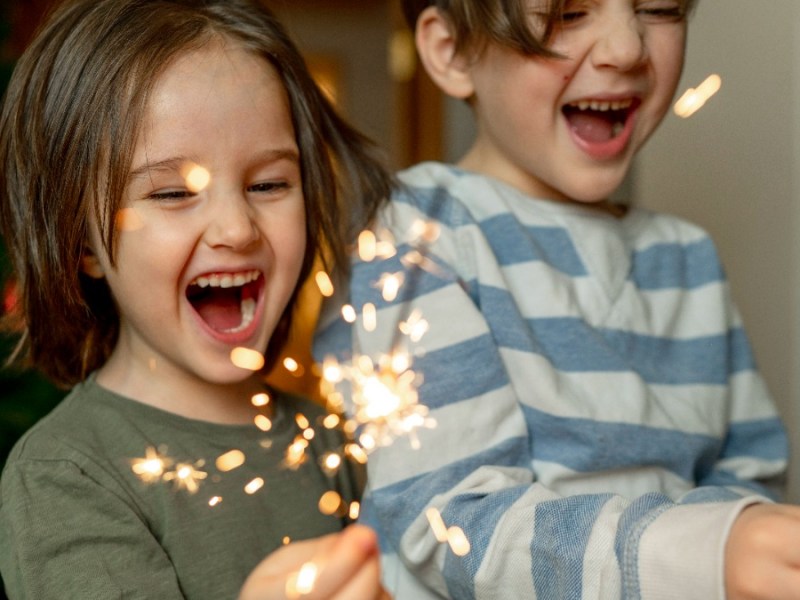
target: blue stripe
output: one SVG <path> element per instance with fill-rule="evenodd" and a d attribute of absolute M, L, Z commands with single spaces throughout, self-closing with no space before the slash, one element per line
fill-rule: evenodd
<path fill-rule="evenodd" d="M 454 228 L 476 222 L 469 211 L 458 198 L 452 195 L 446 187 L 418 187 L 406 185 L 398 189 L 392 197 L 392 202 L 409 205 L 418 209 L 428 221 L 434 220 L 449 228 Z"/>
<path fill-rule="evenodd" d="M 434 496 L 446 493 L 479 468 L 486 465 L 505 467 L 520 467 L 530 470 L 530 463 L 527 454 L 527 439 L 517 437 L 507 439 L 497 445 L 424 475 L 417 476 L 376 490 L 367 491 L 362 502 L 361 521 L 375 528 L 380 537 L 382 552 L 386 553 L 397 552 L 401 539 L 411 524 L 424 510 Z M 483 540 L 479 541 L 470 531 L 470 540 L 475 546 L 485 545 Z M 501 494 L 496 498 L 510 502 L 513 495 Z M 481 511 L 483 505 L 491 506 L 484 498 L 474 510 Z M 381 461 L 380 450 L 372 459 L 377 464 Z M 495 505 L 492 511 L 500 509 Z"/>
<path fill-rule="evenodd" d="M 589 473 L 653 466 L 672 472 L 688 481 L 697 481 L 711 471 L 722 446 L 721 440 L 708 436 L 639 425 L 598 421 L 587 419 L 559 417 L 523 405 L 532 448 L 531 454 L 534 459 L 560 464 L 575 471 Z"/>
<path fill-rule="evenodd" d="M 505 266 L 528 262 L 544 262 L 554 269 L 572 277 L 587 276 L 587 271 L 566 230 L 561 227 L 525 226 L 512 214 L 505 213 L 485 220 L 479 224 L 487 240 L 490 243 L 499 264 Z"/>
<path fill-rule="evenodd" d="M 660 243 L 634 253 L 631 278 L 637 287 L 644 290 L 655 290 L 671 288 L 691 289 L 712 283 L 722 282 L 726 279 L 714 245 L 710 239 L 706 238 L 699 241 L 685 245 L 673 243 Z"/>
<path fill-rule="evenodd" d="M 537 597 L 545 599 L 580 599 L 582 594 L 583 561 L 592 527 L 604 505 L 611 495 L 599 495 L 591 496 L 583 495 L 543 502 L 536 507 L 534 533 L 531 545 L 532 573 Z"/>
<path fill-rule="evenodd" d="M 731 374 L 756 368 L 745 332 L 737 327 L 726 333 L 683 339 L 676 339 L 645 335 L 613 329 L 595 328 L 578 317 L 561 317 L 524 319 L 509 292 L 484 285 L 480 290 L 481 311 L 488 321 L 498 345 L 519 351 L 539 354 L 547 358 L 556 369 L 566 372 L 636 372 L 647 382 L 653 384 L 696 384 L 727 385 Z"/>
<path fill-rule="evenodd" d="M 788 443 L 784 426 L 781 420 L 777 417 L 743 422 L 732 423 L 729 429 L 723 452 L 723 458 L 742 456 L 747 456 L 767 460 L 784 460 L 789 452 Z"/>
<path fill-rule="evenodd" d="M 432 409 L 438 408 L 495 391 L 509 384 L 504 365 L 489 334 L 473 338 L 464 342 L 448 346 L 440 350 L 429 352 L 415 360 L 412 368 L 417 372 L 424 374 L 424 381 L 418 390 L 420 402 Z"/>
<path fill-rule="evenodd" d="M 466 556 L 460 557 L 449 551 L 445 560 L 444 571 L 451 597 L 456 598 L 475 598 L 474 583 L 475 576 L 483 561 L 498 523 L 512 505 L 530 488 L 529 484 L 496 491 L 490 495 L 474 493 L 460 495 L 451 500 L 442 514 L 443 520 L 448 526 L 456 525 L 469 535 L 470 551 Z"/>

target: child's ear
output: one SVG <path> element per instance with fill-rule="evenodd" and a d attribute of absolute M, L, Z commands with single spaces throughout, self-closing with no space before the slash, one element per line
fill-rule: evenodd
<path fill-rule="evenodd" d="M 81 271 L 88 276 L 95 279 L 102 279 L 105 274 L 102 266 L 95 252 L 85 243 L 81 256 Z"/>
<path fill-rule="evenodd" d="M 468 67 L 468 59 L 455 53 L 456 42 L 450 24 L 438 9 L 434 7 L 427 7 L 418 18 L 416 28 L 416 42 L 420 59 L 434 83 L 447 94 L 455 98 L 466 99 L 472 95 L 474 90 Z"/>

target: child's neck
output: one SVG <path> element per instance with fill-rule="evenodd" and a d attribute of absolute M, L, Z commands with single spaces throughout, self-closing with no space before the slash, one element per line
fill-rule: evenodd
<path fill-rule="evenodd" d="M 118 394 L 159 409 L 188 418 L 222 424 L 251 424 L 258 411 L 251 402 L 253 396 L 264 391 L 265 384 L 259 375 L 254 374 L 239 382 L 228 384 L 218 384 L 173 373 L 160 377 L 153 374 L 142 375 L 129 368 L 119 369 L 112 359 L 97 372 L 96 380 L 98 384 Z"/>

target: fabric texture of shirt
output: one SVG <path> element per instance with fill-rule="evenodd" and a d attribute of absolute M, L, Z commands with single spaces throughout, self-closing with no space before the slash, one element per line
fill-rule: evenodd
<path fill-rule="evenodd" d="M 788 450 L 784 428 L 758 372 L 713 243 L 703 230 L 680 219 L 633 208 L 621 219 L 587 207 L 532 198 L 498 181 L 438 163 L 424 163 L 401 173 L 402 186 L 374 226 L 379 239 L 393 239 L 397 254 L 372 261 L 355 260 L 351 281 L 325 309 L 314 346 L 318 361 L 331 354 L 346 362 L 354 351 L 376 357 L 403 340 L 414 358 L 412 369 L 420 375 L 419 402 L 428 406 L 437 426 L 417 430 L 418 446 L 402 437 L 370 454 L 368 491 L 361 519 L 378 530 L 384 555 L 384 583 L 400 598 L 673 598 L 708 600 L 723 599 L 723 549 L 730 526 L 745 505 L 772 500 L 786 468 Z M 469 552 L 460 557 L 435 538 L 425 513 L 430 506 L 438 509 L 446 526 L 460 526 L 470 543 Z M 346 324 L 337 310 L 347 301 L 359 312 L 367 302 L 377 307 L 377 328 Z M 417 345 L 394 330 L 416 310 L 430 328 Z M 403 286 L 395 300 L 384 300 L 380 282 L 386 273 L 403 274 Z"/>
<path fill-rule="evenodd" d="M 115 394 L 99 386 L 92 377 L 75 388 L 55 409 L 24 435 L 12 451 L 0 480 L 0 567 L 9 598 L 105 600 L 114 598 L 207 599 L 234 598 L 253 567 L 287 539 L 300 540 L 341 530 L 345 524 L 342 518 L 320 514 L 318 500 L 327 490 L 337 490 L 346 502 L 355 498 L 363 478 L 348 463 L 332 476 L 324 474 L 317 462 L 325 452 L 342 450 L 343 438 L 318 424 L 323 409 L 309 401 L 271 390 L 272 428 L 266 433 L 254 425 L 223 425 L 184 418 Z M 165 472 L 175 472 L 182 463 L 199 471 L 196 492 L 178 485 L 178 478 L 147 480 L 133 472 L 134 460 L 153 456 L 153 451 L 168 459 Z M 302 431 L 295 420 L 298 413 L 305 415 L 316 433 L 306 449 L 306 462 L 294 470 L 283 464 L 287 448 Z M 227 472 L 217 467 L 216 458 L 232 450 L 244 452 L 245 464 Z M 261 478 L 264 486 L 251 494 L 243 488 L 255 478 Z"/>

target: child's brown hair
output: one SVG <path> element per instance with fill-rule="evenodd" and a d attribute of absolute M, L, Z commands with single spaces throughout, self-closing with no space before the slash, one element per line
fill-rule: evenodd
<path fill-rule="evenodd" d="M 105 281 L 94 281 L 80 273 L 80 261 L 91 221 L 96 223 L 113 264 L 116 234 L 115 219 L 121 206 L 134 146 L 152 85 L 170 60 L 219 36 L 231 39 L 270 62 L 281 78 L 288 94 L 301 160 L 308 243 L 299 286 L 323 245 L 332 267 L 346 269 L 346 247 L 390 193 L 393 181 L 368 141 L 338 116 L 314 83 L 299 52 L 273 14 L 256 0 L 67 0 L 51 15 L 21 58 L 9 84 L 0 123 L 0 228 L 16 278 L 18 303 L 4 319 L 4 327 L 22 335 L 15 355 L 22 363 L 39 369 L 57 384 L 71 386 L 105 363 L 118 337 L 119 317 Z M 272 336 L 267 353 L 267 368 L 286 341 L 294 295 Z"/>

